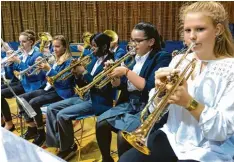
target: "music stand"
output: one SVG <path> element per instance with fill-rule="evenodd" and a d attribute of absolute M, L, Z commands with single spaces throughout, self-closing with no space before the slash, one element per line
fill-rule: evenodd
<path fill-rule="evenodd" d="M 16 95 L 12 88 L 9 84 L 10 82 L 5 79 L 7 78 L 3 77 L 4 81 L 4 82 L 12 93 L 13 93 L 14 96 L 18 102 L 22 107 L 29 117 L 34 119 L 34 118 L 37 114 L 31 106 L 25 99 L 21 97 L 21 98 Z M 22 120 L 22 116 L 20 119 L 20 123 L 21 137 L 23 136 L 23 129 Z M 17 108 L 18 110 L 18 107 Z"/>

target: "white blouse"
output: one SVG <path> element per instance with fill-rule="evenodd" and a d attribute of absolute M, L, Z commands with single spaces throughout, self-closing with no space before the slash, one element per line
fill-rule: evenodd
<path fill-rule="evenodd" d="M 208 61 L 204 70 L 200 74 L 201 61 L 197 60 L 195 71 L 193 74 L 193 81 L 190 76 L 187 82 L 189 94 L 193 97 L 200 103 L 204 105 L 205 107 L 200 116 L 200 120 L 198 121 L 183 107 L 173 104 L 169 105 L 169 114 L 167 122 L 161 130 L 165 132 L 172 147 L 179 160 L 191 159 L 203 162 L 221 162 L 226 161 L 230 162 L 233 161 L 231 154 L 227 152 L 221 147 L 230 137 L 234 135 L 234 58 L 227 58 L 225 59 Z M 178 62 L 182 55 L 178 55 L 171 61 L 170 67 L 175 67 L 175 64 Z M 194 54 L 190 54 L 186 57 L 191 60 L 194 56 Z M 186 65 L 184 63 L 178 68 L 182 68 Z"/>

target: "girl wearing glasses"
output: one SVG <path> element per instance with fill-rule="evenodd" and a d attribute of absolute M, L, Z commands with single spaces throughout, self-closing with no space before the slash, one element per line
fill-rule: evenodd
<path fill-rule="evenodd" d="M 131 41 L 135 46 L 136 50 L 135 63 L 129 69 L 123 66 L 115 68 L 109 77 L 115 78 L 112 82 L 112 86 L 116 87 L 121 90 L 121 94 L 118 101 L 117 106 L 112 108 L 104 113 L 98 117 L 96 128 L 96 136 L 97 140 L 102 156 L 104 162 L 112 162 L 114 161 L 110 155 L 111 133 L 113 131 L 117 133 L 121 130 L 131 131 L 136 129 L 140 124 L 139 119 L 136 114 L 140 112 L 144 107 L 148 99 L 148 93 L 150 89 L 154 87 L 154 73 L 158 68 L 168 66 L 171 60 L 171 55 L 165 52 L 161 52 L 160 37 L 156 29 L 153 25 L 149 23 L 141 22 L 135 26 L 131 33 Z"/>

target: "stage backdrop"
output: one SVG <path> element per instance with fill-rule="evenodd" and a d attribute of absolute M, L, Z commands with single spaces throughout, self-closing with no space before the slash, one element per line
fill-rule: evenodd
<path fill-rule="evenodd" d="M 63 34 L 68 38 L 70 42 L 81 42 L 82 33 L 86 31 L 97 32 L 101 32 L 107 29 L 115 30 L 118 33 L 120 40 L 129 40 L 131 31 L 135 24 L 141 21 L 145 21 L 150 22 L 156 25 L 160 33 L 164 38 L 166 40 L 179 40 L 179 28 L 178 17 L 179 9 L 183 4 L 185 2 L 109 2 L 92 2 L 88 1 L 76 2 L 33 2 L 11 2 L 1 1 L 1 37 L 6 41 L 18 41 L 19 33 L 26 29 L 31 29 L 37 32 L 45 31 L 51 33 L 51 35 Z M 225 6 L 229 14 L 230 22 L 234 24 L 234 2 L 222 2 Z"/>

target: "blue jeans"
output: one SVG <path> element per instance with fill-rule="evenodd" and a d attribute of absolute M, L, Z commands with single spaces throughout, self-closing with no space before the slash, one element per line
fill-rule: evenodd
<path fill-rule="evenodd" d="M 75 120 L 76 118 L 88 115 L 94 114 L 94 113 L 91 100 L 85 101 L 82 100 L 78 97 L 71 97 L 73 98 L 66 99 L 62 101 L 60 101 L 50 105 L 47 109 L 46 128 L 46 140 L 47 146 L 60 148 L 61 151 L 68 149 L 74 142 L 74 133 L 73 129 L 72 120 Z"/>

